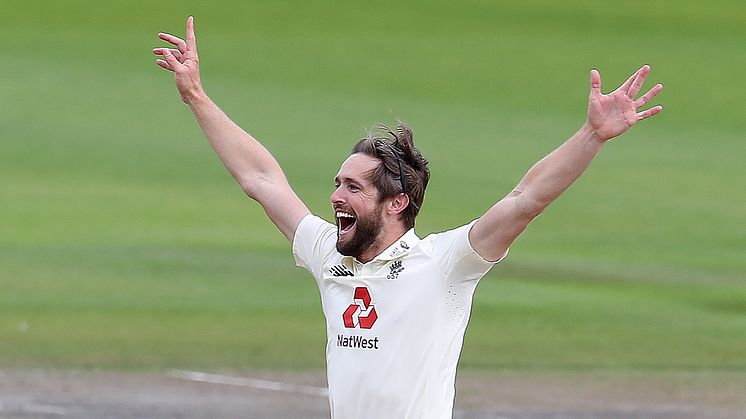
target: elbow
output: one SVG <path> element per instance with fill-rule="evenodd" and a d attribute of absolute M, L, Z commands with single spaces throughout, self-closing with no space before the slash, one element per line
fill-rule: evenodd
<path fill-rule="evenodd" d="M 530 220 L 534 219 L 544 211 L 549 204 L 550 203 L 524 193 L 519 193 L 515 200 L 515 205 L 520 213 Z"/>
<path fill-rule="evenodd" d="M 282 172 L 273 172 L 262 171 L 255 172 L 250 175 L 244 176 L 235 176 L 235 178 L 246 195 L 258 202 L 261 203 L 267 200 L 284 188 L 289 186 Z"/>
<path fill-rule="evenodd" d="M 271 179 L 264 173 L 260 174 L 255 174 L 248 176 L 235 175 L 234 177 L 246 195 L 255 200 L 260 196 L 263 190 L 266 190 L 271 183 Z"/>

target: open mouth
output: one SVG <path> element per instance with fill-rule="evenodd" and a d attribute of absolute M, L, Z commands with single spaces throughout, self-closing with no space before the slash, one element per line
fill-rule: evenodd
<path fill-rule="evenodd" d="M 338 227 L 338 231 L 340 234 L 345 233 L 351 230 L 356 222 L 356 218 L 352 214 L 340 211 L 337 211 L 336 214 L 337 223 Z"/>

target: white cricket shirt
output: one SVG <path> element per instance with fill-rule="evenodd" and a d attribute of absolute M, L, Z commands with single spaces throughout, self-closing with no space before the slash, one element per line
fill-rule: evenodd
<path fill-rule="evenodd" d="M 331 416 L 336 419 L 380 419 L 417 418 L 428 419 L 451 418 L 455 393 L 455 374 L 471 309 L 473 293 L 478 282 L 496 262 L 484 261 L 471 247 L 468 236 L 472 223 L 450 231 L 430 235 L 420 241 L 412 229 L 374 259 L 363 265 L 352 257 L 340 255 L 336 249 L 337 227 L 309 213 L 300 223 L 294 237 L 293 252 L 297 264 L 311 272 L 318 284 L 327 328 L 326 358 Z"/>

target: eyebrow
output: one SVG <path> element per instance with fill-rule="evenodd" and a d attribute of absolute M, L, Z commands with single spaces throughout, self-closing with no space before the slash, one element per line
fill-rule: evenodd
<path fill-rule="evenodd" d="M 360 178 L 354 178 L 345 176 L 339 177 L 341 176 L 335 176 L 334 181 L 339 183 L 341 179 L 342 180 L 355 183 L 363 187 L 370 185 L 374 185 L 373 180 L 372 182 L 372 177 L 377 168 L 373 168 L 364 172 Z"/>
<path fill-rule="evenodd" d="M 342 183 L 342 181 L 344 181 L 348 183 L 354 183 L 362 187 L 366 184 L 360 179 L 353 178 L 344 176 L 343 177 L 335 176 L 334 181 L 336 183 Z"/>
<path fill-rule="evenodd" d="M 353 178 L 347 177 L 343 177 L 335 176 L 334 181 L 338 183 L 341 183 L 342 180 L 350 182 L 360 183 L 359 181 Z"/>

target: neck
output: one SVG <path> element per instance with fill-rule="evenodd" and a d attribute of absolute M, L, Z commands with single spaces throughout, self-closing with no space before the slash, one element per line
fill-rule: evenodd
<path fill-rule="evenodd" d="M 384 227 L 377 238 L 357 259 L 359 262 L 366 263 L 373 259 L 403 236 L 407 231 L 401 223 L 397 223 L 397 225 L 393 226 Z"/>

